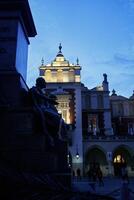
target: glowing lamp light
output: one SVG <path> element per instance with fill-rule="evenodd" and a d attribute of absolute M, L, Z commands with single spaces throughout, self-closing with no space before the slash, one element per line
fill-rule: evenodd
<path fill-rule="evenodd" d="M 78 146 L 77 144 L 76 151 L 76 157 L 78 160 L 80 156 L 79 155 L 78 150 Z"/>
<path fill-rule="evenodd" d="M 62 113 L 61 110 L 58 110 L 58 112 L 61 116 Z"/>
<path fill-rule="evenodd" d="M 80 158 L 78 151 L 76 154 L 76 158 L 79 159 L 79 156 Z"/>

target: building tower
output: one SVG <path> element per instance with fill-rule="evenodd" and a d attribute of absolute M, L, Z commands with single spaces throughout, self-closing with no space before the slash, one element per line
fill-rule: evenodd
<path fill-rule="evenodd" d="M 63 118 L 70 128 L 69 135 L 70 139 L 69 146 L 69 154 L 70 158 L 72 161 L 72 168 L 75 173 L 79 168 L 82 172 L 83 171 L 82 167 L 83 159 L 82 137 L 82 121 L 81 116 L 82 114 L 81 109 L 82 111 L 81 104 L 81 78 L 80 73 L 81 69 L 78 58 L 77 57 L 76 64 L 72 64 L 67 60 L 65 58 L 63 54 L 62 53 L 62 47 L 60 43 L 58 53 L 55 58 L 50 64 L 44 65 L 44 59 L 39 69 L 40 71 L 40 76 L 44 78 L 46 80 L 47 84 L 47 90 L 56 95 L 57 97 L 58 104 L 57 108 L 60 113 L 61 113 Z"/>

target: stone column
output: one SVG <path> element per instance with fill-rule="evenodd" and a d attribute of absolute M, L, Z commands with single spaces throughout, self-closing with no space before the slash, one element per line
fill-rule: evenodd
<path fill-rule="evenodd" d="M 109 176 L 113 176 L 113 171 L 112 158 L 112 152 L 107 152 L 107 156 L 108 164 L 108 174 Z"/>
<path fill-rule="evenodd" d="M 83 151 L 82 134 L 82 119 L 81 102 L 81 86 L 80 84 L 76 84 L 75 89 L 75 109 L 76 117 L 75 115 L 76 119 L 76 127 L 72 135 L 73 139 L 72 144 L 73 142 L 71 149 L 72 156 L 72 160 L 73 170 L 75 170 L 75 171 L 79 168 L 81 170 L 81 174 L 83 174 Z M 79 157 L 76 156 L 77 152 L 79 155 Z"/>

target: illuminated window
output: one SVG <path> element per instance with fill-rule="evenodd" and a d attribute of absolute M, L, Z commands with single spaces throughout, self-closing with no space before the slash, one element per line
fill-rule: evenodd
<path fill-rule="evenodd" d="M 56 71 L 51 71 L 52 82 L 57 82 L 57 71 L 55 70 Z"/>
<path fill-rule="evenodd" d="M 68 71 L 63 71 L 63 82 L 69 82 L 69 75 Z"/>
<path fill-rule="evenodd" d="M 67 110 L 62 110 L 62 116 L 65 121 L 66 123 L 67 121 Z"/>
<path fill-rule="evenodd" d="M 114 159 L 114 163 L 124 163 L 125 162 L 123 157 L 121 155 L 117 155 Z"/>
<path fill-rule="evenodd" d="M 88 117 L 88 130 L 89 134 L 90 132 L 94 134 L 95 136 L 98 129 L 98 122 L 97 115 L 91 114 L 89 114 Z"/>
<path fill-rule="evenodd" d="M 51 75 L 51 70 L 46 70 L 45 75 L 45 79 L 47 82 L 51 82 L 51 78 L 52 80 Z"/>
<path fill-rule="evenodd" d="M 74 70 L 70 70 L 69 73 L 69 78 L 70 82 L 74 82 L 75 81 Z"/>
<path fill-rule="evenodd" d="M 57 110 L 61 112 L 62 116 L 62 117 L 68 125 L 69 123 L 70 125 L 70 106 L 69 108 L 70 95 L 60 95 L 56 98 L 58 98 L 58 101 Z"/>
<path fill-rule="evenodd" d="M 63 71 L 62 70 L 58 70 L 57 73 L 57 82 L 63 82 Z"/>
<path fill-rule="evenodd" d="M 88 124 L 91 129 L 92 132 L 93 128 L 96 128 L 97 126 L 97 118 L 96 117 L 98 116 L 93 115 L 89 115 L 88 118 Z"/>
<path fill-rule="evenodd" d="M 80 75 L 75 75 L 75 82 L 80 82 Z"/>

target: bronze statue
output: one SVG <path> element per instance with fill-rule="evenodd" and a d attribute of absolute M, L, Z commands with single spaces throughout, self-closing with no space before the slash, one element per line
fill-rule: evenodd
<path fill-rule="evenodd" d="M 40 77 L 36 79 L 36 86 L 33 86 L 30 90 L 30 92 L 35 108 L 39 115 L 41 120 L 41 124 L 43 133 L 45 134 L 48 140 L 52 147 L 54 144 L 54 139 L 64 139 L 66 134 L 66 126 L 63 120 L 57 110 L 55 106 L 55 105 L 59 104 L 56 101 L 56 96 L 51 94 L 48 94 L 45 92 L 46 88 L 46 84 L 45 80 L 41 77 Z"/>

